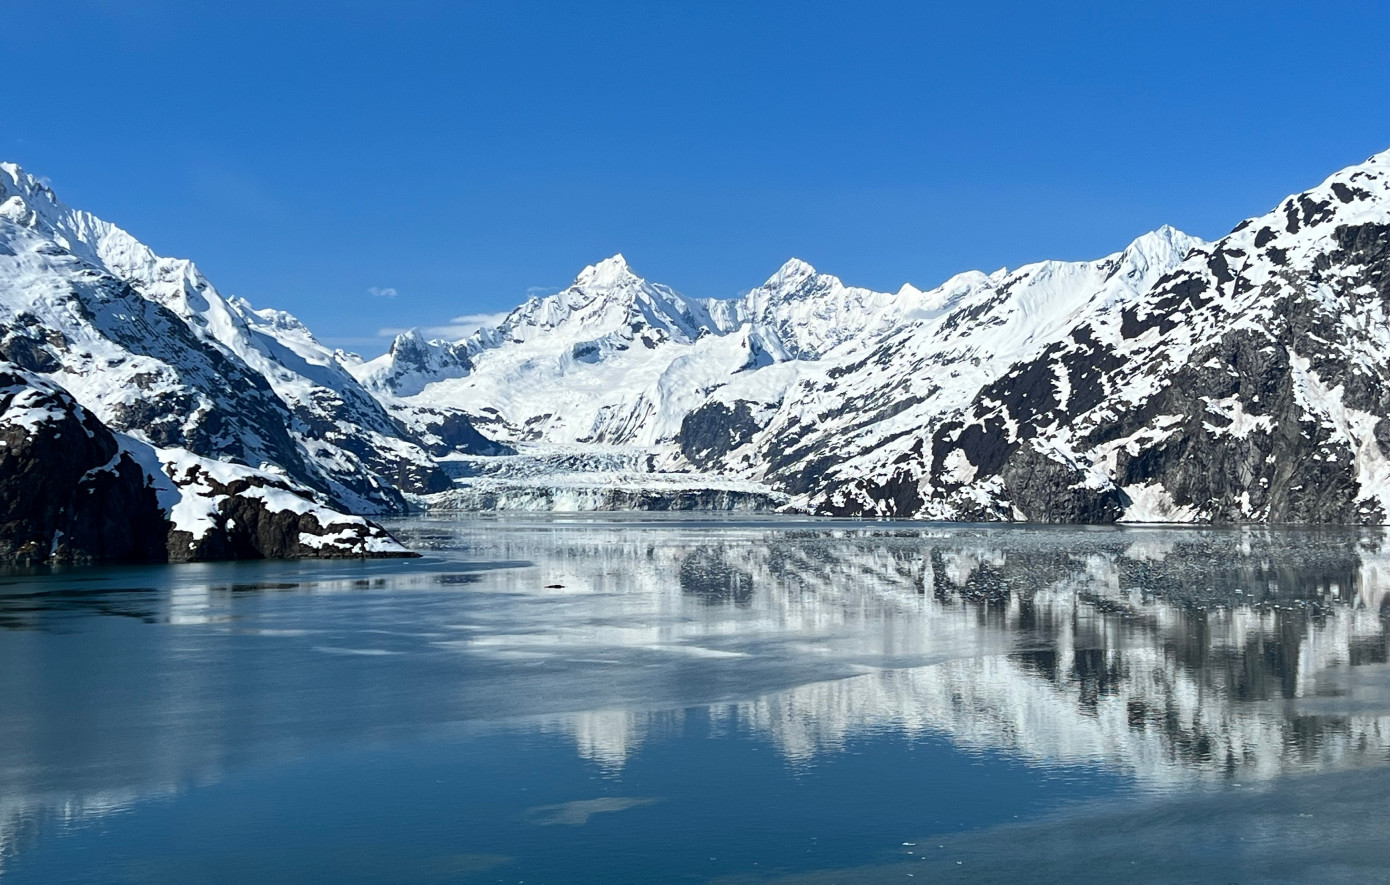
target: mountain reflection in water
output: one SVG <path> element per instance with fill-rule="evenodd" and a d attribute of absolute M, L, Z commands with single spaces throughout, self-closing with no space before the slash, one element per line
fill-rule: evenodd
<path fill-rule="evenodd" d="M 1380 531 L 1037 528 L 578 517 L 404 521 L 393 527 L 406 543 L 431 554 L 416 562 L 236 565 L 94 570 L 5 578 L 0 594 L 0 871 L 49 825 L 109 813 L 269 760 L 294 760 L 349 746 L 386 746 L 423 737 L 452 742 L 497 729 L 565 738 L 608 777 L 618 777 L 643 748 L 679 738 L 693 715 L 708 725 L 709 737 L 770 742 L 791 771 L 813 766 L 872 736 L 943 737 L 965 752 L 1008 755 L 1031 767 L 1077 766 L 1109 771 L 1159 794 L 1198 785 L 1272 782 L 1285 776 L 1390 763 L 1390 549 Z M 603 819 L 648 812 L 645 799 L 581 799 L 536 807 L 610 811 Z"/>

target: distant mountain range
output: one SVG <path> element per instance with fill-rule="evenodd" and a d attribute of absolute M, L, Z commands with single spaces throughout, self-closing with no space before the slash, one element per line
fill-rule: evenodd
<path fill-rule="evenodd" d="M 526 301 L 496 326 L 451 343 L 408 332 L 372 361 L 323 346 L 294 316 L 220 294 L 190 261 L 161 258 L 122 229 L 62 203 L 50 189 L 16 166 L 0 163 L 0 352 L 14 389 L 63 399 L 109 431 L 154 488 L 192 458 L 273 477 L 328 513 L 389 514 L 413 507 L 782 507 L 835 515 L 971 520 L 1383 523 L 1390 514 L 1390 259 L 1390 156 L 1389 151 L 1347 169 L 1210 244 L 1164 227 L 1097 261 L 1040 263 L 992 273 L 967 272 L 925 292 L 908 285 L 893 294 L 854 288 L 795 259 L 740 299 L 694 299 L 640 277 L 620 255 L 586 268 L 565 291 Z M 33 414 L 10 405 L 0 417 L 0 434 L 35 428 Z M 175 528 L 180 518 L 166 501 L 159 513 Z M 211 506 L 232 508 L 233 491 Z"/>

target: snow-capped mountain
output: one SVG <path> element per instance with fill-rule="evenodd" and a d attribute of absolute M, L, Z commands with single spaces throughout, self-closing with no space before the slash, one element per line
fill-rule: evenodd
<path fill-rule="evenodd" d="M 1390 517 L 1390 404 L 1384 362 L 1390 351 L 1390 322 L 1383 307 L 1390 208 L 1389 152 L 1343 171 L 1211 245 L 1166 227 L 1140 237 L 1123 250 L 1095 261 L 1043 262 L 1008 271 L 965 273 L 925 292 L 907 284 L 894 294 L 855 289 L 794 259 L 741 299 L 696 300 L 642 279 L 618 256 L 588 268 L 563 293 L 527 302 L 498 326 L 464 341 L 428 345 L 466 353 L 468 366 L 433 380 L 416 375 L 408 388 L 366 378 L 394 410 L 422 404 L 474 414 L 494 436 L 525 445 L 637 446 L 649 451 L 656 470 L 692 470 L 752 482 L 791 496 L 790 506 L 822 513 L 959 519 L 1381 522 Z"/>
<path fill-rule="evenodd" d="M 953 419 L 1012 366 L 1066 339 L 1090 313 L 1134 300 L 1175 267 L 1200 241 L 1168 227 L 1136 239 L 1123 251 L 1089 263 L 1048 261 L 987 275 L 979 272 L 959 275 L 925 296 L 926 306 L 906 316 L 885 335 L 853 342 L 818 361 L 799 364 L 776 386 L 761 379 L 740 379 L 719 391 L 685 421 L 680 438 L 685 456 L 702 467 L 753 473 L 801 497 L 814 510 L 853 514 L 922 515 L 922 503 L 913 500 L 921 479 L 903 466 L 921 460 L 929 432 Z M 946 450 L 940 457 L 958 459 L 964 453 Z M 951 518 L 957 514 L 936 512 L 934 517 Z"/>
<path fill-rule="evenodd" d="M 700 302 L 640 278 L 619 255 L 585 269 L 568 288 L 551 296 L 531 298 L 493 328 L 481 330 L 461 343 L 433 342 L 423 355 L 417 335 L 400 336 L 386 356 L 354 368 L 357 377 L 387 398 L 406 422 L 411 408 L 451 409 L 467 413 L 493 437 L 510 442 L 582 443 L 650 446 L 672 441 L 684 416 L 732 375 L 788 358 L 781 345 L 756 327 L 710 313 L 720 302 Z M 416 367 L 451 358 L 456 366 L 469 365 L 423 384 Z"/>
<path fill-rule="evenodd" d="M 456 447 L 471 453 L 490 446 L 477 434 L 454 433 L 455 447 L 408 429 L 351 375 L 335 352 L 325 347 L 290 313 L 254 309 L 244 299 L 222 296 L 191 261 L 161 257 L 119 227 L 62 203 L 51 190 L 14 165 L 0 163 L 0 354 L 26 368 L 50 375 L 109 426 L 165 447 L 181 447 L 201 456 L 234 460 L 252 467 L 269 466 L 320 492 L 340 508 L 369 513 L 400 511 L 406 506 L 402 492 L 426 493 L 446 489 L 450 482 L 434 458 Z"/>
<path fill-rule="evenodd" d="M 189 262 L 159 257 L 122 230 L 65 205 L 16 166 L 0 166 L 0 356 L 69 390 L 77 402 L 110 427 L 151 445 L 284 474 L 339 507 L 369 513 L 402 508 L 409 493 L 442 508 L 522 507 L 785 508 L 837 515 L 1048 521 L 1383 522 L 1390 518 L 1390 288 L 1390 156 L 1389 152 L 1343 171 L 1211 244 L 1163 226 L 1097 261 L 1044 261 L 1011 270 L 963 273 L 934 288 L 877 292 L 851 286 L 794 258 L 741 298 L 697 300 L 641 277 L 620 254 L 586 268 L 560 293 L 529 299 L 497 324 L 452 343 L 406 332 L 379 358 L 366 360 L 326 348 L 294 317 L 222 295 Z"/>
<path fill-rule="evenodd" d="M 910 324 L 790 388 L 775 405 L 729 388 L 689 420 L 683 437 L 692 460 L 740 465 L 800 495 L 817 512 L 1046 521 L 1159 521 L 1384 523 L 1390 513 L 1390 388 L 1385 361 L 1390 354 L 1390 151 L 1341 172 L 1209 245 L 1163 230 L 1090 267 L 1047 264 L 1022 269 L 989 292 L 971 294 L 943 318 Z M 722 432 L 742 445 L 691 450 L 692 439 L 723 439 Z M 1057 288 L 1068 277 L 1083 285 Z"/>
<path fill-rule="evenodd" d="M 1119 261 L 1125 262 L 1110 285 L 1132 293 L 1174 266 L 1196 241 L 1168 228 L 1137 241 L 1127 252 L 1094 262 L 1049 262 L 1012 273 L 965 273 L 928 292 L 905 284 L 896 294 L 851 287 L 797 259 L 788 262 L 763 284 L 736 300 L 694 300 L 640 278 L 619 255 L 584 270 L 570 287 L 555 295 L 531 299 L 497 326 L 460 341 L 423 344 L 417 332 L 400 336 L 388 355 L 353 369 L 356 376 L 402 408 L 427 404 L 467 411 L 499 438 L 516 442 L 579 443 L 673 447 L 690 413 L 734 394 L 758 402 L 777 401 L 802 378 L 811 385 L 821 371 L 887 336 L 897 335 L 932 353 L 940 340 L 962 348 L 959 326 L 970 313 L 972 328 L 995 328 L 1005 315 L 1016 318 L 995 342 L 976 342 L 989 350 L 991 363 L 1006 365 L 1019 346 L 1018 328 L 1047 313 L 1065 325 L 1073 301 L 1094 297 Z M 452 358 L 454 368 L 428 381 L 417 368 Z M 686 445 L 688 460 L 705 467 L 709 459 L 692 455 Z M 965 304 L 948 326 L 950 307 Z M 970 377 L 988 377 L 988 368 Z"/>
<path fill-rule="evenodd" d="M 948 409 L 962 409 L 982 385 L 1071 328 L 1085 306 L 1136 297 L 1200 242 L 1166 227 L 1137 240 L 1127 250 L 1094 262 L 1046 262 L 1011 272 L 962 274 L 927 292 L 906 284 L 893 294 L 851 287 L 797 259 L 788 262 L 766 282 L 738 299 L 697 301 L 641 279 L 619 256 L 586 269 L 563 293 L 530 300 L 496 327 L 457 343 L 430 343 L 431 353 L 467 351 L 468 369 L 422 385 L 419 375 L 393 393 L 383 382 L 401 362 L 393 353 L 358 370 L 358 375 L 402 411 L 425 404 L 469 412 L 495 437 L 531 446 L 642 447 L 650 452 L 654 470 L 694 470 L 763 484 L 767 494 L 792 493 L 793 506 L 828 509 L 816 492 L 859 479 L 874 468 L 861 462 L 835 467 L 852 452 L 900 443 Z M 394 350 L 418 353 L 419 337 L 402 336 Z M 595 475 L 594 484 L 611 484 L 620 478 Z"/>

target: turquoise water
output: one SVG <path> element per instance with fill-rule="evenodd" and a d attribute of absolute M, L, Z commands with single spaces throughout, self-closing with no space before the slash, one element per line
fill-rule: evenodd
<path fill-rule="evenodd" d="M 0 882 L 762 882 L 767 881 L 1390 882 L 1390 550 L 1378 532 L 957 527 L 816 521 L 572 517 L 402 521 L 392 527 L 425 558 L 365 563 L 262 563 L 99 569 L 0 578 Z"/>

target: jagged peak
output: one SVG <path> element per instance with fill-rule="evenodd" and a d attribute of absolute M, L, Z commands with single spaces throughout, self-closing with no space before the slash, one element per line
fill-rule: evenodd
<path fill-rule="evenodd" d="M 57 223 L 59 216 L 72 211 L 61 202 L 51 187 L 42 179 L 29 173 L 16 163 L 0 162 L 0 203 L 18 199 L 18 203 L 12 203 L 10 212 L 5 213 L 13 220 L 34 227 L 37 218 L 42 220 L 37 223 L 51 228 Z M 20 207 L 17 216 L 14 207 Z"/>
<path fill-rule="evenodd" d="M 413 327 L 397 334 L 391 344 L 388 352 L 394 354 L 399 347 L 417 347 L 425 345 L 427 342 L 423 333 L 419 327 Z"/>
<path fill-rule="evenodd" d="M 51 199 L 56 200 L 56 195 L 45 179 L 30 173 L 17 163 L 6 161 L 0 161 L 0 172 L 27 190 L 42 192 Z"/>
<path fill-rule="evenodd" d="M 587 267 L 578 275 L 572 285 L 581 288 L 610 288 L 632 280 L 639 279 L 628 264 L 625 258 L 620 252 L 609 258 Z"/>
<path fill-rule="evenodd" d="M 1123 254 L 1130 255 L 1140 254 L 1150 256 L 1170 253 L 1180 258 L 1192 249 L 1205 244 L 1202 239 L 1192 236 L 1168 224 L 1163 225 L 1136 238 L 1123 250 Z"/>
<path fill-rule="evenodd" d="M 774 289 L 795 288 L 809 279 L 819 275 L 816 269 L 806 261 L 794 257 L 789 259 L 763 284 L 762 289 Z"/>

